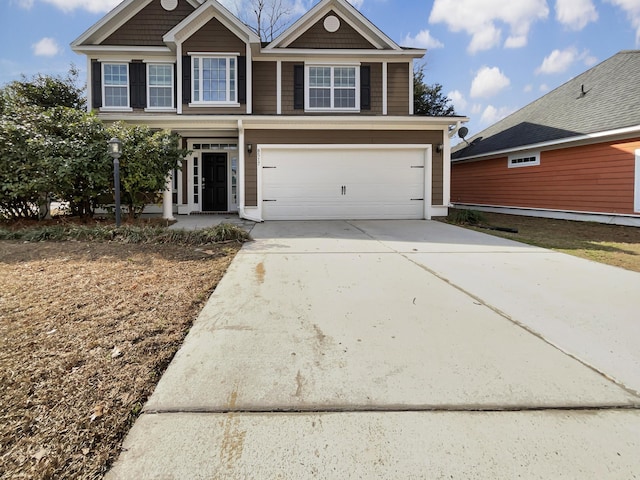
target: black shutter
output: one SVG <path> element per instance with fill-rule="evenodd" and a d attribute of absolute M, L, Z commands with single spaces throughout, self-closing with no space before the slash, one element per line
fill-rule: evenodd
<path fill-rule="evenodd" d="M 174 84 L 173 93 L 174 107 L 177 108 L 178 101 L 177 86 L 177 65 L 178 64 L 174 63 L 173 68 L 173 72 Z"/>
<path fill-rule="evenodd" d="M 246 77 L 247 67 L 247 58 L 244 56 L 240 56 L 237 61 L 238 63 L 238 103 L 246 103 L 247 81 Z"/>
<path fill-rule="evenodd" d="M 146 65 L 141 62 L 134 62 L 129 64 L 130 88 L 130 104 L 131 108 L 146 108 Z"/>
<path fill-rule="evenodd" d="M 91 73 L 92 77 L 92 108 L 100 108 L 102 105 L 102 74 L 101 63 L 93 59 L 91 62 L 92 69 Z"/>
<path fill-rule="evenodd" d="M 304 65 L 294 65 L 294 109 L 304 109 Z"/>
<path fill-rule="evenodd" d="M 371 66 L 360 66 L 360 89 L 361 95 L 360 106 L 361 110 L 371 110 Z"/>
<path fill-rule="evenodd" d="M 187 104 L 191 102 L 191 56 L 182 56 L 182 102 Z"/>

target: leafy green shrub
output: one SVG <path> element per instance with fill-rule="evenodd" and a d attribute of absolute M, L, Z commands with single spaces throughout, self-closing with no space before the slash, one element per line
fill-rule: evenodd
<path fill-rule="evenodd" d="M 51 225 L 12 231 L 5 228 L 0 228 L 0 240 L 14 240 L 31 242 L 48 241 L 95 241 L 99 242 L 110 241 L 134 244 L 174 244 L 188 246 L 195 246 L 232 241 L 243 243 L 250 240 L 249 234 L 241 228 L 230 224 L 221 224 L 215 227 L 195 231 L 177 230 L 170 230 L 163 227 L 151 226 L 135 226 L 125 225 L 119 228 L 112 225 L 98 225 L 94 226 L 76 225 Z"/>
<path fill-rule="evenodd" d="M 485 218 L 481 212 L 474 210 L 461 209 L 459 210 L 454 210 L 450 215 L 450 221 L 455 224 L 462 225 L 477 225 L 482 224 L 486 222 Z"/>

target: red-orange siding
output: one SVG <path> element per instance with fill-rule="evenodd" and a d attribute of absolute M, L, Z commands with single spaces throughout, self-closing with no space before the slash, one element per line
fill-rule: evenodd
<path fill-rule="evenodd" d="M 452 164 L 452 202 L 501 206 L 606 213 L 633 214 L 634 188 L 635 150 L 640 148 L 640 139 L 635 139 L 540 152 L 540 165 L 508 169 L 507 157 Z"/>

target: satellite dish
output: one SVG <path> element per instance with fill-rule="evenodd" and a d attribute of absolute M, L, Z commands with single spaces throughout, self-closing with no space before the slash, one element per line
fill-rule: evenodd
<path fill-rule="evenodd" d="M 458 136 L 462 139 L 464 140 L 467 135 L 468 135 L 469 131 L 467 127 L 461 127 L 458 131 Z"/>

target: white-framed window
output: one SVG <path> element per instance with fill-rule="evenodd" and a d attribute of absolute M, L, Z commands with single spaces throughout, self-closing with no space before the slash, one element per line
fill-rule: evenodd
<path fill-rule="evenodd" d="M 165 63 L 159 64 L 150 62 L 147 66 L 147 105 L 149 109 L 174 109 L 174 90 L 175 86 L 174 73 L 174 65 L 171 63 Z"/>
<path fill-rule="evenodd" d="M 360 111 L 360 78 L 360 67 L 353 65 L 307 65 L 305 75 L 305 109 L 311 111 Z"/>
<path fill-rule="evenodd" d="M 238 103 L 238 81 L 237 56 L 192 56 L 192 104 L 217 105 L 234 105 Z"/>
<path fill-rule="evenodd" d="M 103 63 L 102 68 L 103 108 L 128 109 L 130 104 L 129 101 L 129 63 Z"/>
<path fill-rule="evenodd" d="M 533 166 L 540 165 L 540 152 L 527 152 L 529 153 L 510 155 L 508 158 L 508 168 L 515 168 Z"/>

